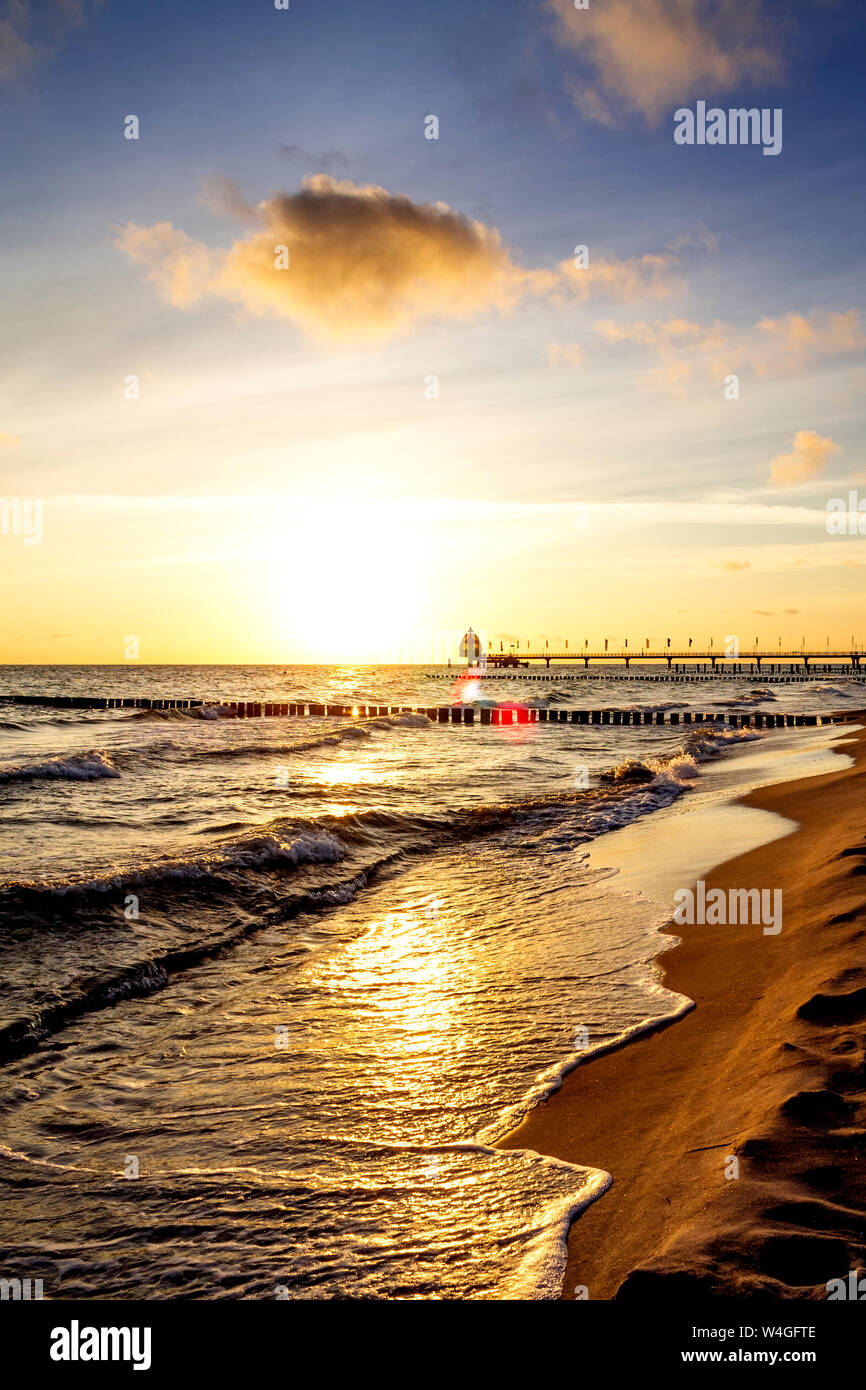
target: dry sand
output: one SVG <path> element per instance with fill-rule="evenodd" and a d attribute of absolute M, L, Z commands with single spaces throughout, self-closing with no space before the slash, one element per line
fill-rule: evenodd
<path fill-rule="evenodd" d="M 572 1224 L 563 1297 L 585 1285 L 590 1299 L 667 1297 L 685 1294 L 827 1299 L 826 1283 L 866 1264 L 866 735 L 853 731 L 840 746 L 856 758 L 855 766 L 823 776 L 760 789 L 743 798 L 743 804 L 771 810 L 799 823 L 796 832 L 731 860 L 705 876 L 709 887 L 784 889 L 784 927 L 778 936 L 763 935 L 760 925 L 671 927 L 683 941 L 660 960 L 666 986 L 693 999 L 697 1007 L 677 1022 L 580 1066 L 501 1143 L 604 1169 L 613 1175 L 613 1186 Z M 730 1155 L 738 1157 L 739 1178 L 726 1178 Z"/>

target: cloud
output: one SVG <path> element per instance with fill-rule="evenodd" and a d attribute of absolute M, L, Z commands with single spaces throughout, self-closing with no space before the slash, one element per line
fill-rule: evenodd
<path fill-rule="evenodd" d="M 707 489 L 701 497 L 682 502 L 669 497 L 662 501 L 630 500 L 578 503 L 572 498 L 547 502 L 515 501 L 493 501 L 481 498 L 392 498 L 387 503 L 378 499 L 376 507 L 387 506 L 395 525 L 413 521 L 474 524 L 507 522 L 537 523 L 544 528 L 557 521 L 571 534 L 578 505 L 586 508 L 593 534 L 604 535 L 645 528 L 655 533 L 666 526 L 681 530 L 695 526 L 822 529 L 826 520 L 825 507 L 752 501 L 750 492 L 728 489 Z M 83 512 L 171 514 L 204 511 L 234 515 L 242 508 L 255 516 L 288 508 L 295 513 L 299 507 L 319 507 L 321 498 L 294 494 L 290 503 L 284 494 L 246 491 L 236 493 L 163 494 L 151 495 L 99 493 L 54 494 L 51 499 L 52 511 L 59 507 L 78 515 Z"/>
<path fill-rule="evenodd" d="M 758 333 L 764 335 L 764 343 L 771 343 L 775 351 L 798 364 L 815 355 L 830 355 L 856 350 L 866 345 L 866 338 L 860 328 L 858 310 L 809 316 L 792 312 L 778 319 L 764 317 L 757 326 Z"/>
<path fill-rule="evenodd" d="M 560 305 L 596 295 L 629 300 L 671 293 L 677 259 L 671 252 L 622 260 L 601 257 L 581 271 L 569 260 L 552 269 L 524 269 L 514 262 L 498 231 L 439 202 L 420 204 L 376 186 L 357 184 L 321 173 L 306 178 L 297 192 L 277 195 L 251 206 L 230 179 L 212 178 L 206 182 L 203 197 L 210 209 L 248 224 L 247 234 L 226 249 L 214 249 L 167 222 L 116 229 L 116 245 L 134 261 L 146 267 L 146 275 L 168 302 L 184 309 L 210 295 L 241 305 L 252 313 L 289 318 L 312 336 L 333 341 L 380 342 L 405 332 L 427 317 L 456 319 L 487 311 L 507 312 L 527 296 L 547 295 Z"/>
<path fill-rule="evenodd" d="M 308 151 L 296 144 L 281 143 L 279 147 L 281 154 L 287 159 L 300 161 L 312 168 L 331 174 L 339 170 L 346 171 L 349 167 L 349 159 L 340 151 L 335 149 L 318 154 Z"/>
<path fill-rule="evenodd" d="M 0 431 L 0 448 L 11 448 L 17 446 L 21 441 L 14 435 L 10 433 Z"/>
<path fill-rule="evenodd" d="M 573 259 L 560 262 L 559 271 L 565 284 L 573 295 L 582 301 L 595 294 L 606 297 L 628 301 L 650 298 L 665 298 L 684 287 L 677 273 L 680 261 L 673 253 L 665 254 L 649 254 L 622 260 L 594 256 L 585 268 L 578 267 Z"/>
<path fill-rule="evenodd" d="M 720 248 L 719 237 L 704 224 L 700 223 L 692 232 L 683 232 L 668 244 L 668 248 L 675 253 L 687 248 L 697 248 L 709 254 L 718 255 Z"/>
<path fill-rule="evenodd" d="M 770 467 L 772 481 L 779 485 L 791 484 L 806 481 L 823 472 L 828 458 L 841 450 L 841 446 L 837 445 L 828 437 L 821 437 L 813 430 L 799 430 L 793 438 L 793 451 L 786 455 L 779 455 L 772 460 Z"/>
<path fill-rule="evenodd" d="M 258 222 L 257 209 L 250 205 L 239 186 L 232 179 L 220 174 L 208 176 L 203 182 L 200 197 L 201 203 L 217 216 L 253 223 Z"/>
<path fill-rule="evenodd" d="M 584 358 L 584 349 L 578 344 L 560 344 L 552 341 L 547 348 L 548 361 L 551 366 L 564 365 L 577 366 L 581 364 Z"/>
<path fill-rule="evenodd" d="M 677 317 L 662 321 L 622 323 L 614 320 L 596 321 L 595 330 L 609 342 L 616 344 L 630 344 L 645 348 L 661 359 L 661 367 L 647 374 L 645 381 L 647 385 L 668 390 L 674 394 L 682 394 L 699 367 L 717 377 L 723 376 L 733 369 L 731 365 L 731 349 L 732 329 L 717 320 L 708 326 Z"/>
<path fill-rule="evenodd" d="M 298 193 L 277 195 L 247 211 L 255 216 L 256 229 L 224 251 L 214 251 L 166 222 L 149 228 L 130 224 L 119 232 L 117 244 L 135 261 L 148 265 L 148 276 L 168 301 L 183 308 L 209 294 L 240 303 L 253 313 L 288 317 L 312 335 L 333 340 L 383 340 L 404 331 L 426 316 L 461 318 L 483 310 L 512 308 L 523 295 L 551 289 L 556 280 L 551 272 L 523 270 L 513 262 L 498 233 L 440 203 L 419 204 L 375 186 L 361 186 L 320 173 L 305 180 Z M 279 247 L 288 247 L 289 268 L 277 268 Z"/>
<path fill-rule="evenodd" d="M 23 0 L 6 0 L 6 4 L 0 10 L 0 80 L 12 77 L 35 61 L 37 54 L 36 49 L 30 40 L 31 18 L 29 7 Z"/>
<path fill-rule="evenodd" d="M 628 343 L 647 349 L 661 360 L 661 367 L 647 375 L 646 384 L 665 387 L 679 393 L 698 373 L 720 379 L 729 374 L 750 370 L 759 376 L 782 374 L 805 367 L 809 363 L 866 347 L 866 337 L 861 330 L 857 310 L 842 312 L 813 312 L 810 316 L 792 312 L 778 319 L 763 318 L 750 328 L 738 329 L 718 319 L 707 325 L 681 318 L 625 323 L 612 320 L 597 321 L 594 327 L 609 343 Z"/>
<path fill-rule="evenodd" d="M 595 73 L 591 81 L 575 80 L 568 84 L 573 100 L 586 118 L 612 126 L 622 113 L 638 113 L 655 125 L 666 111 L 696 96 L 708 97 L 746 82 L 778 81 L 783 75 L 783 62 L 772 41 L 760 0 L 626 0 L 596 0 L 586 9 L 577 10 L 572 0 L 548 0 L 557 18 L 558 39 L 571 50 Z"/>
<path fill-rule="evenodd" d="M 118 232 L 116 243 L 135 261 L 149 266 L 147 278 L 153 282 L 163 297 L 176 306 L 187 307 L 209 292 L 220 272 L 217 259 L 205 244 L 194 240 L 167 221 L 150 227 L 140 227 L 131 223 Z"/>
<path fill-rule="evenodd" d="M 87 0 L 47 0 L 37 8 L 28 0 L 0 0 L 0 80 L 14 78 L 47 54 L 50 42 L 61 37 L 70 26 L 84 22 Z M 40 40 L 48 39 L 48 44 Z"/>
<path fill-rule="evenodd" d="M 751 568 L 751 562 L 745 561 L 740 561 L 728 560 L 723 563 L 723 567 L 726 571 L 735 572 L 746 570 Z"/>

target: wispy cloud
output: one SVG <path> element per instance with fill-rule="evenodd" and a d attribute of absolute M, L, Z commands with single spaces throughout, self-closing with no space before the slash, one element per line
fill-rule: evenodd
<path fill-rule="evenodd" d="M 669 244 L 668 249 L 675 253 L 688 248 L 696 248 L 712 255 L 718 255 L 720 248 L 719 237 L 702 222 L 693 230 L 678 234 Z"/>
<path fill-rule="evenodd" d="M 559 272 L 570 293 L 582 301 L 594 296 L 629 301 L 667 297 L 685 288 L 679 273 L 680 261 L 673 251 L 660 254 L 648 254 L 624 259 L 593 257 L 584 269 L 576 265 L 574 259 L 560 262 Z"/>
<path fill-rule="evenodd" d="M 540 502 L 491 500 L 482 498 L 381 498 L 371 502 L 352 500 L 351 509 L 367 507 L 378 512 L 387 510 L 390 523 L 418 521 L 447 524 L 517 522 L 562 523 L 572 535 L 577 511 L 588 524 L 581 530 L 600 535 L 646 527 L 658 532 L 661 527 L 763 527 L 824 528 L 827 512 L 821 508 L 751 500 L 738 493 L 731 497 L 712 494 L 682 502 L 671 498 L 663 501 L 631 500 L 598 502 L 570 499 Z M 272 515 L 283 509 L 296 513 L 314 513 L 325 504 L 320 496 L 244 492 L 235 494 L 184 494 L 140 495 L 67 493 L 45 498 L 46 504 L 70 512 L 148 514 L 218 513 L 231 517 L 245 513 L 254 519 Z"/>
<path fill-rule="evenodd" d="M 335 149 L 318 154 L 307 150 L 296 144 L 280 143 L 280 152 L 287 160 L 303 162 L 308 168 L 329 174 L 333 174 L 339 171 L 347 171 L 349 167 L 349 158 L 339 150 Z"/>
<path fill-rule="evenodd" d="M 63 37 L 70 27 L 84 22 L 88 8 L 87 0 L 45 0 L 36 6 L 31 0 L 0 0 L 0 80 L 15 78 L 50 52 L 52 43 Z"/>
<path fill-rule="evenodd" d="M 648 385 L 665 386 L 678 394 L 698 375 L 722 376 L 750 369 L 759 375 L 777 375 L 801 368 L 814 361 L 842 355 L 866 347 L 866 337 L 861 329 L 857 310 L 843 312 L 816 311 L 809 315 L 793 312 L 775 319 L 765 317 L 747 329 L 739 329 L 718 319 L 707 325 L 679 317 L 651 322 L 598 321 L 594 326 L 597 332 L 610 343 L 626 343 L 645 348 L 661 360 L 661 366 L 646 377 Z"/>
<path fill-rule="evenodd" d="M 697 95 L 711 95 L 729 90 L 744 81 L 763 82 L 782 79 L 784 66 L 774 34 L 759 0 L 603 0 L 593 0 L 588 8 L 577 10 L 572 0 L 548 0 L 557 18 L 559 40 L 576 54 L 593 76 L 575 78 L 569 86 L 574 102 L 587 118 L 612 125 L 624 114 L 638 113 L 654 125 L 667 110 Z"/>
<path fill-rule="evenodd" d="M 846 312 L 805 315 L 793 312 L 776 319 L 765 317 L 757 324 L 757 332 L 765 344 L 770 344 L 787 359 L 799 365 L 815 356 L 829 356 L 856 350 L 866 346 L 866 337 L 860 328 L 858 311 L 853 309 Z"/>
<path fill-rule="evenodd" d="M 583 362 L 585 354 L 582 346 L 578 344 L 563 344 L 551 341 L 547 349 L 548 361 L 551 366 L 563 365 L 578 366 Z"/>

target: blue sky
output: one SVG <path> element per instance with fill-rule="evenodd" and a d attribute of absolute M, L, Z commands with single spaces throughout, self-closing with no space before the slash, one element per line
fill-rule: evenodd
<path fill-rule="evenodd" d="M 340 631 L 347 659 L 408 656 L 414 636 L 464 627 L 568 633 L 592 595 L 601 628 L 651 622 L 662 608 L 730 633 L 760 620 L 786 636 L 857 628 L 863 590 L 859 536 L 849 545 L 826 535 L 820 513 L 841 488 L 861 486 L 864 365 L 862 60 L 866 11 L 852 1 L 592 0 L 585 15 L 557 3 L 319 4 L 298 0 L 284 13 L 265 0 L 85 4 L 76 23 L 60 0 L 0 3 L 0 150 L 4 381 L 0 392 L 0 492 L 46 499 L 45 542 L 27 549 L 0 541 L 0 575 L 13 582 L 26 566 L 28 601 L 4 633 L 11 659 L 106 659 L 135 622 L 155 659 L 215 659 L 224 636 L 215 626 L 198 644 L 202 595 L 228 596 L 227 570 L 303 583 L 300 523 L 326 531 L 337 506 L 330 576 L 314 623 L 275 610 L 231 628 L 227 659 L 314 659 L 321 625 Z M 484 228 L 464 282 L 450 241 L 424 284 L 384 288 L 395 326 L 370 342 L 362 314 L 336 332 L 337 289 L 326 325 L 311 299 L 262 298 L 247 275 L 257 254 L 250 225 L 315 174 L 349 189 L 333 198 L 320 183 L 313 218 L 352 214 L 370 184 L 423 210 L 440 202 Z M 782 108 L 784 152 L 769 159 L 757 147 L 677 147 L 672 112 L 701 98 L 715 105 Z M 397 531 L 416 540 L 379 578 L 387 589 L 402 563 L 413 573 L 404 596 L 361 618 L 340 608 L 352 574 Z M 167 281 L 152 229 L 167 225 L 176 248 L 210 267 L 189 303 Z M 250 218 L 226 218 L 201 191 L 215 175 L 231 181 Z M 562 270 L 579 242 L 589 246 L 593 288 Z M 173 612 L 139 599 L 143 573 L 155 594 L 183 593 Z M 503 279 L 491 261 L 492 228 L 509 258 Z M 138 114 L 142 138 L 124 141 L 123 119 Z M 574 509 L 586 506 L 590 520 L 575 546 Z M 722 394 L 727 371 L 741 379 L 737 401 Z M 439 118 L 439 140 L 424 139 L 425 116 Z M 140 399 L 124 399 L 129 374 L 139 377 Z M 224 284 L 232 245 L 244 261 Z M 285 224 L 295 236 L 300 204 L 290 203 Z M 374 636 L 401 632 L 398 652 Z M 476 568 L 460 562 L 470 536 Z M 659 258 L 657 291 L 646 257 Z"/>

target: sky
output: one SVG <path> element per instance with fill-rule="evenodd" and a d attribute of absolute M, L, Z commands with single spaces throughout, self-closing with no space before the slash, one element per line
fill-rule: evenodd
<path fill-rule="evenodd" d="M 866 645 L 863 596 L 866 531 L 863 68 L 866 10 L 858 0 L 666 0 L 437 0 L 437 5 L 259 0 L 0 0 L 0 588 L 0 662 L 428 662 L 449 657 L 470 623 L 491 644 L 652 646 L 739 642 L 741 650 Z M 782 140 L 774 155 L 760 143 L 677 143 L 683 111 L 765 110 Z M 828 531 L 828 509 L 862 504 L 838 535 Z"/>

